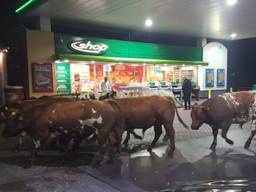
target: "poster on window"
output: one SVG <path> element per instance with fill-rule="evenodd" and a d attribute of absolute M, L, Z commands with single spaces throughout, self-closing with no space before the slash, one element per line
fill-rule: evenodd
<path fill-rule="evenodd" d="M 74 93 L 89 92 L 91 88 L 90 79 L 90 70 L 89 65 L 81 64 L 70 64 L 71 83 L 71 92 Z"/>
<path fill-rule="evenodd" d="M 59 64 L 55 64 L 55 70 L 56 84 L 56 88 L 57 94 L 69 94 L 71 93 L 70 76 L 70 65 L 67 63 L 57 63 Z"/>
<path fill-rule="evenodd" d="M 217 69 L 217 87 L 224 87 L 225 85 L 225 69 Z"/>
<path fill-rule="evenodd" d="M 214 69 L 208 69 L 210 68 L 206 69 L 206 75 L 205 82 L 205 86 L 208 88 L 214 87 Z"/>
<path fill-rule="evenodd" d="M 50 63 L 32 63 L 32 76 L 33 88 L 33 92 L 53 92 L 53 75 L 52 64 Z"/>

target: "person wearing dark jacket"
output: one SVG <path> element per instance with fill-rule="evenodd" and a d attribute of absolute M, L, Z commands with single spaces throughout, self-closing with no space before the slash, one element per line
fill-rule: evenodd
<path fill-rule="evenodd" d="M 189 110 L 191 106 L 191 102 L 190 98 L 191 98 L 192 87 L 192 83 L 189 79 L 185 77 L 184 81 L 183 82 L 182 88 L 184 100 L 185 108 L 185 110 Z"/>

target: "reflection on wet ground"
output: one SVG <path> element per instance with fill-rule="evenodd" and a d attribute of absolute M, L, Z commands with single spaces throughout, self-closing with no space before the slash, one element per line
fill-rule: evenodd
<path fill-rule="evenodd" d="M 247 192 L 251 191 L 255 191 L 256 187 L 256 179 L 244 180 L 246 179 L 242 179 L 240 180 L 227 180 L 213 181 L 209 181 L 194 183 L 189 184 L 181 186 L 168 188 L 166 189 L 161 190 L 161 192 L 194 192 L 192 191 L 199 192 L 242 192 L 247 191 Z"/>
<path fill-rule="evenodd" d="M 74 161 L 68 161 L 63 158 L 62 154 L 55 152 L 41 152 L 35 165 L 32 169 L 25 170 L 21 167 L 27 159 L 28 153 L 13 153 L 11 155 L 0 152 L 0 191 L 15 191 L 19 185 L 19 191 L 100 191 L 103 189 L 109 189 L 105 191 L 131 191 L 135 192 L 144 190 L 149 191 L 169 191 L 184 192 L 189 191 L 216 192 L 223 191 L 227 192 L 246 191 L 256 191 L 256 159 L 255 154 L 256 144 L 256 140 L 252 141 L 251 151 L 243 149 L 243 145 L 249 134 L 248 130 L 242 130 L 236 129 L 229 132 L 228 136 L 236 142 L 234 146 L 227 145 L 221 137 L 218 138 L 218 144 L 216 152 L 212 152 L 208 149 L 212 141 L 212 137 L 208 137 L 176 142 L 176 150 L 172 156 L 168 156 L 166 143 L 158 145 L 151 154 L 146 151 L 146 145 L 134 145 L 130 151 L 130 154 L 126 152 L 122 152 L 119 158 L 112 164 L 103 163 L 100 168 L 95 169 L 85 166 L 89 164 L 93 156 L 93 153 L 81 153 Z M 84 148 L 84 151 L 92 150 L 91 145 L 88 149 Z"/>
<path fill-rule="evenodd" d="M 99 170 L 103 175 L 113 178 L 123 178 L 132 181 L 144 189 L 151 191 L 226 191 L 230 188 L 229 192 L 246 189 L 256 191 L 255 181 L 251 179 L 256 178 L 256 161 L 255 152 L 243 149 L 243 144 L 247 137 L 245 130 L 235 130 L 230 132 L 230 138 L 234 138 L 235 144 L 234 146 L 229 146 L 222 138 L 218 138 L 218 146 L 216 152 L 211 152 L 208 148 L 213 139 L 210 137 L 177 143 L 177 148 L 173 156 L 166 155 L 167 146 L 160 146 L 154 149 L 152 154 L 150 154 L 145 150 L 140 150 L 131 154 L 130 156 L 124 155 L 121 156 L 119 161 L 112 165 L 103 165 Z M 199 183 L 193 184 L 193 182 L 204 181 L 208 181 L 210 180 L 213 182 Z M 255 144 L 250 147 L 255 150 Z"/>

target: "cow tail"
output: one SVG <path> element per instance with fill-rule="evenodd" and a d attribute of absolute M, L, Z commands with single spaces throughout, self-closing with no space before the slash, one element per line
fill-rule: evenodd
<path fill-rule="evenodd" d="M 183 128 L 189 129 L 189 126 L 184 122 L 180 116 L 177 108 L 175 102 L 172 98 L 170 98 L 173 105 L 175 109 L 175 111 L 177 115 L 179 122 L 185 127 Z"/>

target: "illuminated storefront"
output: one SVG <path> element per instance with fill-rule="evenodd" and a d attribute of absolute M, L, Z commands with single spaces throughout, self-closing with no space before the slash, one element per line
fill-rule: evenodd
<path fill-rule="evenodd" d="M 57 94 L 83 92 L 88 92 L 92 91 L 96 92 L 100 91 L 100 84 L 105 76 L 108 77 L 114 88 L 118 89 L 125 86 L 142 86 L 146 87 L 167 86 L 179 86 L 185 76 L 191 79 L 196 85 L 198 82 L 198 68 L 208 64 L 202 61 L 202 48 L 196 47 L 180 47 L 147 43 L 125 41 L 87 37 L 76 37 L 59 34 L 55 34 L 55 55 L 56 59 L 54 64 L 55 76 L 53 77 L 55 84 L 55 89 Z"/>

